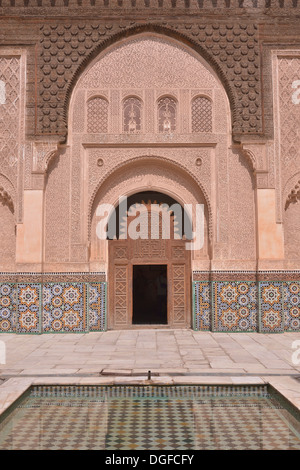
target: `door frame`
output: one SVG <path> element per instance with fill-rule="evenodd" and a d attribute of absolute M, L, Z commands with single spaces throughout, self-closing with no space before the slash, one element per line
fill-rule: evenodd
<path fill-rule="evenodd" d="M 185 240 L 166 240 L 167 244 L 167 255 L 165 259 L 159 258 L 141 258 L 131 257 L 132 250 L 130 248 L 132 241 L 128 240 L 109 240 L 108 291 L 108 308 L 107 312 L 108 316 L 108 329 L 149 328 L 191 328 L 192 324 L 192 313 L 191 308 L 192 304 L 191 293 L 191 251 L 184 249 Z M 156 325 L 156 324 L 132 324 L 133 312 L 133 265 L 163 265 L 167 265 L 167 278 L 168 282 L 167 299 L 167 324 Z M 183 308 L 182 321 L 175 322 L 175 290 L 177 285 L 180 285 L 180 279 L 175 279 L 174 270 L 184 266 L 184 277 L 182 286 L 183 292 Z M 180 252 L 182 256 L 171 256 L 175 251 Z M 120 280 L 116 275 L 116 270 L 124 277 Z M 118 293 L 119 299 L 115 300 Z"/>
<path fill-rule="evenodd" d="M 131 313 L 130 317 L 132 326 L 137 327 L 141 326 L 142 327 L 152 327 L 152 326 L 157 328 L 161 327 L 165 327 L 169 325 L 169 320 L 170 308 L 169 303 L 170 299 L 169 284 L 169 263 L 165 262 L 158 263 L 150 262 L 146 263 L 140 262 L 136 263 L 131 263 L 131 267 L 129 268 L 131 271 L 131 280 L 132 284 L 130 289 L 131 303 L 130 302 L 131 308 Z M 134 305 L 133 292 L 133 270 L 134 266 L 166 266 L 167 278 L 167 323 L 147 324 L 133 324 L 133 309 Z"/>

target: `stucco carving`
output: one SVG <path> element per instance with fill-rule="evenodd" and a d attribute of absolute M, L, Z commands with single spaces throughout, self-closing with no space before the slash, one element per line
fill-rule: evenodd
<path fill-rule="evenodd" d="M 109 193 L 109 185 L 115 185 L 115 181 L 121 180 L 123 186 L 119 194 L 114 201 L 110 200 L 110 203 L 115 203 L 120 195 L 128 193 L 128 183 L 124 177 L 125 172 L 129 172 L 131 177 L 135 179 L 137 188 L 139 187 L 150 190 L 156 186 L 156 178 L 153 174 L 157 174 L 157 176 L 166 174 L 165 178 L 168 181 L 163 186 L 167 191 L 173 193 L 174 191 L 173 187 L 176 182 L 180 182 L 178 189 L 177 197 L 182 198 L 182 193 L 184 187 L 186 191 L 189 186 L 194 185 L 203 196 L 203 201 L 207 205 L 208 217 L 209 237 L 211 240 L 213 231 L 212 222 L 212 210 L 209 196 L 196 176 L 181 164 L 170 160 L 164 157 L 152 156 L 138 156 L 130 159 L 117 165 L 103 177 L 99 180 L 90 197 L 88 213 L 89 215 L 89 232 L 90 234 L 91 219 L 95 202 L 99 197 L 98 193 L 104 191 L 102 188 L 108 186 L 108 195 Z M 186 197 L 186 203 L 188 203 L 189 198 L 195 202 L 194 197 Z M 149 169 L 151 171 L 148 175 Z M 176 197 L 176 193 L 173 195 Z"/>
<path fill-rule="evenodd" d="M 181 204 L 192 204 L 194 209 L 197 202 L 205 205 L 205 245 L 202 251 L 202 257 L 208 256 L 209 208 L 205 198 L 196 180 L 191 178 L 182 168 L 167 161 L 153 157 L 147 159 L 144 157 L 133 159 L 126 164 L 121 165 L 106 178 L 101 183 L 97 189 L 92 200 L 90 237 L 91 241 L 91 262 L 100 258 L 100 253 L 105 251 L 102 241 L 97 239 L 96 232 L 96 226 L 98 221 L 96 210 L 99 204 L 106 203 L 118 205 L 120 195 L 127 196 L 145 190 L 156 191 L 168 194 Z M 160 160 L 160 166 L 156 165 Z"/>
<path fill-rule="evenodd" d="M 229 212 L 230 220 L 227 228 L 229 236 L 230 254 L 230 259 L 245 260 L 255 260 L 256 256 L 255 229 L 255 216 L 254 193 L 254 177 L 252 173 L 251 163 L 243 158 L 238 152 L 229 152 Z"/>
<path fill-rule="evenodd" d="M 67 110 L 70 93 L 76 80 L 83 68 L 98 53 L 115 40 L 121 39 L 125 33 L 130 34 L 148 30 L 184 38 L 214 67 L 217 73 L 226 86 L 233 112 L 233 130 L 236 134 L 252 132 L 262 132 L 260 77 L 260 70 L 257 28 L 255 24 L 241 22 L 222 24 L 215 23 L 191 24 L 189 28 L 182 25 L 171 25 L 167 27 L 159 25 L 145 25 L 137 27 L 125 23 L 122 28 L 116 23 L 110 25 L 94 23 L 90 24 L 76 23 L 55 24 L 41 26 L 40 33 L 40 47 L 39 66 L 41 71 L 40 80 L 40 96 L 38 124 L 39 131 L 43 133 L 51 132 L 62 135 L 66 135 L 66 124 L 65 117 Z M 137 70 L 132 70 L 134 75 Z"/>
<path fill-rule="evenodd" d="M 297 85 L 300 75 L 300 53 L 299 49 L 287 50 L 282 49 L 273 51 L 273 57 L 272 70 L 275 78 L 274 83 L 274 122 L 275 126 L 274 157 L 274 168 L 275 182 L 277 197 L 277 218 L 281 223 L 285 217 L 283 212 L 288 193 L 292 188 L 289 183 L 300 166 L 300 137 L 297 124 L 300 118 L 300 104 L 297 98 Z"/>
<path fill-rule="evenodd" d="M 67 150 L 51 161 L 47 172 L 45 198 L 45 258 L 46 262 L 57 262 L 59 263 L 68 262 L 70 258 L 70 196 L 70 162 Z"/>
<path fill-rule="evenodd" d="M 287 210 L 290 204 L 294 204 L 298 201 L 300 200 L 300 173 L 298 172 L 287 182 L 284 193 L 285 199 L 285 205 L 284 209 Z"/>
<path fill-rule="evenodd" d="M 292 99 L 295 94 L 295 89 L 292 84 L 299 79 L 300 75 L 300 51 L 294 53 L 294 57 L 278 57 L 279 100 L 280 126 L 280 150 L 282 166 L 283 185 L 295 170 L 300 167 L 300 136 L 298 127 L 296 123 L 300 122 L 300 103 Z"/>

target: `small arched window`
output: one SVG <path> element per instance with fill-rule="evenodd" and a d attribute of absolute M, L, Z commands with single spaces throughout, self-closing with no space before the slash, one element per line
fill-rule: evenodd
<path fill-rule="evenodd" d="M 175 99 L 168 97 L 163 97 L 158 102 L 158 129 L 160 133 L 168 133 L 175 132 L 176 128 L 177 106 Z"/>
<path fill-rule="evenodd" d="M 199 96 L 194 98 L 192 102 L 192 132 L 197 133 L 212 132 L 212 103 L 210 99 L 203 96 Z"/>
<path fill-rule="evenodd" d="M 136 97 L 129 97 L 124 100 L 123 105 L 123 132 L 130 133 L 137 133 L 141 132 L 142 124 L 142 103 L 140 99 Z"/>
<path fill-rule="evenodd" d="M 92 134 L 97 133 L 108 133 L 108 104 L 107 100 L 101 97 L 96 97 L 88 100 L 87 111 L 87 132 Z"/>

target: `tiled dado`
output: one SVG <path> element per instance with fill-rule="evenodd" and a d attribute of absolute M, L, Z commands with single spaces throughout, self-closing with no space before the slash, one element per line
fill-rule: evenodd
<path fill-rule="evenodd" d="M 106 327 L 106 282 L 50 282 L 42 283 L 36 282 L 0 283 L 0 332 L 9 332 L 39 334 L 49 332 L 73 332 L 104 331 Z"/>
<path fill-rule="evenodd" d="M 300 273 L 292 272 L 288 278 L 287 273 L 282 273 L 282 281 L 278 272 L 276 276 L 272 273 L 263 273 L 263 276 L 243 273 L 242 280 L 237 280 L 237 273 L 227 274 L 227 281 L 224 273 L 220 273 L 219 279 L 217 275 L 211 276 L 209 280 L 204 280 L 201 272 L 198 276 L 194 275 L 193 288 L 193 323 L 194 329 L 203 331 L 208 330 L 222 332 L 249 332 L 256 331 L 264 333 L 278 333 L 286 331 L 300 331 Z"/>

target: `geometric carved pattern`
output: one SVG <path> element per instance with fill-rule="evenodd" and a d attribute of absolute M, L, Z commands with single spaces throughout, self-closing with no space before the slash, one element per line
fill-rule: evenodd
<path fill-rule="evenodd" d="M 20 59 L 17 57 L 0 57 L 0 80 L 5 84 L 5 94 L 2 100 L 0 118 L 0 146 L 1 166 L 4 164 L 10 168 L 14 166 L 18 160 L 19 152 L 19 127 L 20 99 Z"/>
<path fill-rule="evenodd" d="M 202 331 L 210 330 L 211 326 L 211 317 L 210 282 L 208 281 L 199 281 L 193 283 L 194 307 L 194 329 Z"/>
<path fill-rule="evenodd" d="M 173 318 L 174 326 L 180 324 L 184 324 L 185 320 L 185 312 L 186 304 L 185 299 L 186 295 L 185 288 L 185 265 L 178 265 L 172 264 L 173 288 L 172 296 L 173 308 Z"/>
<path fill-rule="evenodd" d="M 100 97 L 96 97 L 89 100 L 87 108 L 87 133 L 108 133 L 108 101 Z"/>
<path fill-rule="evenodd" d="M 115 266 L 114 271 L 114 302 L 115 310 L 114 314 L 115 316 L 114 321 L 116 326 L 119 325 L 127 325 L 127 293 L 128 283 L 127 266 Z"/>
<path fill-rule="evenodd" d="M 63 283 L 55 284 L 53 283 L 43 284 L 43 331 L 52 332 L 63 332 L 67 331 L 82 332 L 86 331 L 87 327 L 86 289 L 86 285 L 83 283 Z"/>
<path fill-rule="evenodd" d="M 283 282 L 283 307 L 285 324 L 284 327 L 285 331 L 300 331 L 300 281 L 295 281 L 291 282 Z"/>
<path fill-rule="evenodd" d="M 212 132 L 212 104 L 211 100 L 202 96 L 200 96 L 193 99 L 192 104 L 192 132 L 198 133 L 205 132 Z"/>
<path fill-rule="evenodd" d="M 255 282 L 248 282 L 244 281 L 240 282 L 227 282 L 213 282 L 213 289 L 214 320 L 213 325 L 214 331 L 256 331 L 257 325 L 257 287 Z"/>
<path fill-rule="evenodd" d="M 115 247 L 115 254 L 114 252 L 115 259 L 127 259 L 128 257 L 127 251 L 127 247 L 124 246 L 118 247 L 119 246 Z"/>
<path fill-rule="evenodd" d="M 286 58 L 288 57 L 281 57 L 278 61 L 279 89 L 279 102 L 280 124 L 280 147 L 281 159 L 283 163 L 282 168 L 284 175 L 284 180 L 291 176 L 291 171 L 293 172 L 295 168 L 299 168 L 300 160 L 300 152 L 299 148 L 300 144 L 300 138 L 297 126 L 295 123 L 299 122 L 300 116 L 300 105 L 293 102 L 292 97 L 295 90 L 292 86 L 293 82 L 299 80 L 300 74 L 300 57 Z"/>
<path fill-rule="evenodd" d="M 133 246 L 133 252 L 132 254 L 134 258 L 162 258 L 160 259 L 166 258 L 166 240 L 143 240 L 137 239 Z"/>

